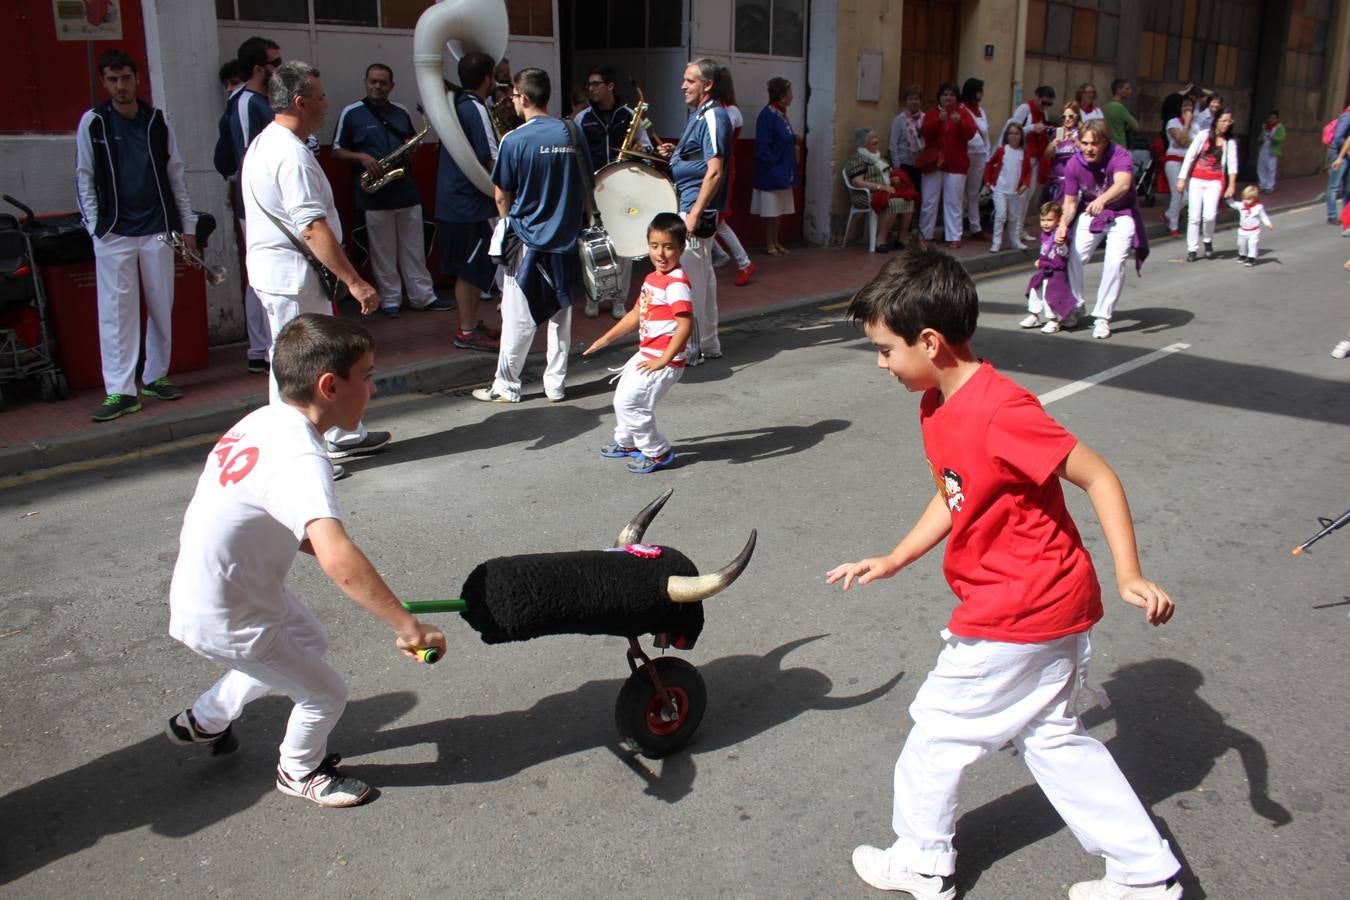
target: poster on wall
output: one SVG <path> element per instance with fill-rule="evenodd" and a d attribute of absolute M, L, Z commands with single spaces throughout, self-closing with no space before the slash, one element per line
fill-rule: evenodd
<path fill-rule="evenodd" d="M 52 0 L 57 41 L 122 40 L 122 19 L 119 7 L 121 0 Z"/>

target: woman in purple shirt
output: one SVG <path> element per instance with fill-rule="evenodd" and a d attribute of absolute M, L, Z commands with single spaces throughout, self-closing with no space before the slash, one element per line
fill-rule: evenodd
<path fill-rule="evenodd" d="M 1079 307 L 1084 307 L 1084 266 L 1104 238 L 1106 243 L 1102 277 L 1092 315 L 1095 320 L 1092 337 L 1102 339 L 1111 337 L 1110 321 L 1123 284 L 1126 260 L 1133 251 L 1138 272 L 1148 254 L 1148 243 L 1134 187 L 1133 164 L 1128 149 L 1110 142 L 1104 120 L 1094 120 L 1083 124 L 1079 134 L 1078 151 L 1065 166 L 1063 213 L 1056 235 L 1056 242 L 1072 241 L 1069 257 L 1069 283 Z"/>

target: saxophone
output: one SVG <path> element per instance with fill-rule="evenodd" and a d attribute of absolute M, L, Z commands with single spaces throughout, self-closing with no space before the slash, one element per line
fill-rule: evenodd
<path fill-rule="evenodd" d="M 632 159 L 645 161 L 662 165 L 668 165 L 669 161 L 663 157 L 648 153 L 642 150 L 638 135 L 640 131 L 650 128 L 651 124 L 647 117 L 648 107 L 643 93 L 636 80 L 632 80 L 631 84 L 637 94 L 637 100 L 632 106 L 634 116 L 620 148 L 615 152 L 616 160 Z"/>
<path fill-rule="evenodd" d="M 407 174 L 407 167 L 394 165 L 413 150 L 429 133 L 431 126 L 424 115 L 424 127 L 399 147 L 378 161 L 382 174 L 376 177 L 369 171 L 364 171 L 360 178 L 360 187 L 366 193 L 373 194 Z"/>

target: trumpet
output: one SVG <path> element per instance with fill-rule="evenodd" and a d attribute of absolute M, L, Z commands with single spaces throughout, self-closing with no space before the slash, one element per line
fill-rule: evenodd
<path fill-rule="evenodd" d="M 648 105 L 640 87 L 634 79 L 630 82 L 637 94 L 637 100 L 633 105 L 633 118 L 621 147 L 616 152 L 616 159 L 634 159 L 666 165 L 670 162 L 664 157 L 646 152 L 640 148 L 640 143 L 638 139 L 639 132 L 651 129 L 651 122 L 647 118 Z"/>
<path fill-rule="evenodd" d="M 431 127 L 424 114 L 424 124 L 422 129 L 389 154 L 379 160 L 381 175 L 375 176 L 369 171 L 361 172 L 360 185 L 363 191 L 369 194 L 374 194 L 394 181 L 404 177 L 408 173 L 405 166 L 394 166 L 421 142 L 429 132 Z"/>
<path fill-rule="evenodd" d="M 212 286 L 221 285 L 227 278 L 227 269 L 223 266 L 211 266 L 197 250 L 187 246 L 181 232 L 172 230 L 164 234 L 157 235 L 158 240 L 168 244 L 187 264 L 204 272 L 207 283 Z"/>

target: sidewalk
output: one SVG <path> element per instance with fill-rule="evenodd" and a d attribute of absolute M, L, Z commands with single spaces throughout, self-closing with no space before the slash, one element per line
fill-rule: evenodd
<path fill-rule="evenodd" d="M 143 398 L 143 410 L 110 423 L 93 423 L 88 416 L 103 398 L 102 390 L 78 391 L 62 402 L 16 404 L 0 414 L 0 477 L 132 451 L 196 435 L 222 432 L 247 411 L 267 402 L 267 378 L 247 373 L 243 344 L 212 349 L 209 368 L 173 376 L 185 396 L 174 403 Z M 867 253 L 861 225 L 856 224 L 849 247 L 801 247 L 785 257 L 770 257 L 749 248 L 757 269 L 749 286 L 734 287 L 735 268 L 731 264 L 718 270 L 718 305 L 723 325 L 781 309 L 845 299 L 873 276 L 890 255 Z M 450 343 L 458 313 L 404 311 L 396 320 L 375 315 L 366 320 L 377 341 L 377 382 L 380 395 L 431 391 L 489 383 L 495 370 L 496 355 L 454 348 Z M 1271 212 L 1306 206 L 1325 195 L 1325 174 L 1285 181 L 1262 200 Z M 987 241 L 966 242 L 954 253 L 974 275 L 1020 264 L 1029 265 L 1033 251 L 989 253 Z M 572 335 L 574 349 L 591 343 L 614 323 L 607 310 L 594 320 L 583 317 L 579 309 L 574 313 Z M 1161 219 L 1168 197 L 1160 195 L 1157 206 L 1143 208 L 1151 240 L 1159 243 L 1158 253 L 1174 252 Z M 726 357 L 707 365 L 735 364 L 735 340 L 725 343 Z M 1237 219 L 1230 210 L 1222 210 L 1220 229 L 1233 228 Z M 524 403 L 543 397 L 537 385 L 528 385 Z M 542 354 L 545 330 L 540 329 L 533 350 Z"/>

